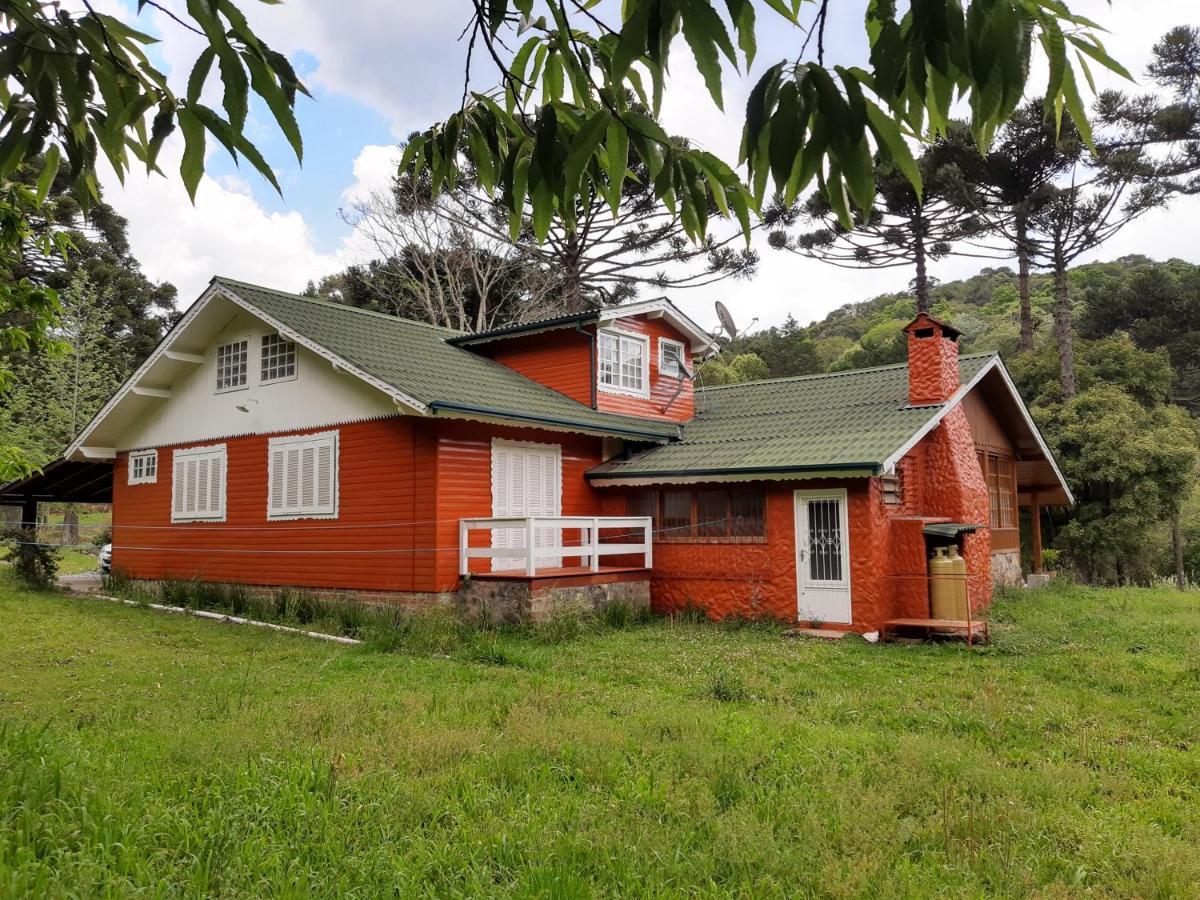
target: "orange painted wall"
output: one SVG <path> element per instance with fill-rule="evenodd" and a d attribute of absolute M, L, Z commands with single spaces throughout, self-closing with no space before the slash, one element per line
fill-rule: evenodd
<path fill-rule="evenodd" d="M 385 591 L 453 591 L 458 581 L 458 519 L 491 516 L 491 438 L 561 444 L 563 464 L 563 512 L 567 515 L 596 514 L 601 501 L 582 473 L 601 461 L 601 438 L 458 421 L 398 417 L 334 427 L 339 431 L 339 516 L 332 520 L 269 521 L 266 516 L 268 435 L 227 439 L 226 522 L 170 523 L 172 447 L 159 448 L 159 479 L 154 485 L 127 485 L 127 455 L 120 454 L 114 469 L 114 566 L 134 578 L 175 578 L 255 584 Z"/>
<path fill-rule="evenodd" d="M 987 495 L 966 417 L 957 409 L 901 461 L 905 500 L 900 507 L 885 505 L 879 478 L 766 483 L 766 543 L 655 543 L 652 597 L 655 609 L 665 613 L 696 605 L 714 618 L 732 616 L 797 620 L 794 495 L 795 489 L 847 488 L 853 629 L 860 632 L 875 631 L 889 618 L 929 616 L 927 554 L 922 528 L 929 521 L 952 521 L 976 524 L 988 523 Z M 985 528 L 964 538 L 964 554 L 969 571 L 968 590 L 973 609 L 982 610 L 991 600 L 989 531 Z"/>
<path fill-rule="evenodd" d="M 469 348 L 474 352 L 486 355 L 534 380 L 570 397 L 585 405 L 591 406 L 592 377 L 590 347 L 592 336 L 572 329 L 560 329 L 551 332 L 499 340 Z"/>
<path fill-rule="evenodd" d="M 599 492 L 587 482 L 583 473 L 601 462 L 601 439 L 567 433 L 489 426 L 463 421 L 444 421 L 429 424 L 436 440 L 438 478 L 437 517 L 439 522 L 436 546 L 442 548 L 437 553 L 435 587 L 426 589 L 452 590 L 458 580 L 458 524 L 460 518 L 485 518 L 492 516 L 491 475 L 491 447 L 493 438 L 560 445 L 562 460 L 562 515 L 599 515 L 602 501 Z M 481 530 L 472 536 L 472 546 L 488 546 L 488 533 Z M 489 567 L 486 558 L 472 561 L 472 571 L 486 571 Z M 575 540 L 575 535 L 568 534 L 567 541 Z M 569 557 L 565 564 L 575 564 Z"/>
<path fill-rule="evenodd" d="M 663 320 L 639 317 L 615 320 L 614 329 L 650 336 L 650 397 L 646 399 L 601 391 L 597 391 L 597 409 L 608 412 L 671 421 L 686 421 L 694 416 L 694 385 L 689 379 L 659 376 L 659 339 L 666 338 L 684 343 L 685 362 L 690 369 L 693 363 L 688 341 Z M 678 390 L 678 396 L 671 402 Z"/>
<path fill-rule="evenodd" d="M 592 384 L 594 377 L 590 348 L 595 332 L 594 326 L 586 326 L 582 331 L 567 329 L 494 341 L 472 349 L 586 405 L 592 405 Z M 689 369 L 693 363 L 688 340 L 663 320 L 635 317 L 616 320 L 610 327 L 650 337 L 650 398 L 641 398 L 596 390 L 596 407 L 602 411 L 666 421 L 686 421 L 694 415 L 694 387 L 691 380 L 659 375 L 660 337 L 684 343 L 684 357 Z"/>
<path fill-rule="evenodd" d="M 410 590 L 414 580 L 414 557 L 411 551 L 419 532 L 413 524 L 430 506 L 432 482 L 418 477 L 420 445 L 412 419 L 398 417 L 339 426 L 339 517 L 334 520 L 267 521 L 267 434 L 227 439 L 226 522 L 171 523 L 172 447 L 159 448 L 159 472 L 156 484 L 127 485 L 127 454 L 119 454 L 114 471 L 114 567 L 138 578 L 200 578 L 204 580 L 385 590 Z"/>

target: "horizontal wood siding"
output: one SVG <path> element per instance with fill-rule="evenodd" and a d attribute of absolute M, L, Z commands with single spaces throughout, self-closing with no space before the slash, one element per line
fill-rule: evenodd
<path fill-rule="evenodd" d="M 1014 445 L 987 401 L 978 390 L 973 390 L 963 398 L 962 404 L 976 447 L 1005 452 L 1013 456 Z"/>
<path fill-rule="evenodd" d="M 591 335 L 585 335 L 573 329 L 561 329 L 555 331 L 494 341 L 469 349 L 492 358 L 532 380 L 549 387 L 585 405 L 591 406 L 592 371 L 591 366 Z"/>
<path fill-rule="evenodd" d="M 694 365 L 688 339 L 667 324 L 665 320 L 638 317 L 620 319 L 606 327 L 650 336 L 650 395 L 648 399 L 601 391 L 597 391 L 597 407 L 602 411 L 660 420 L 687 421 L 694 416 L 694 396 L 693 383 L 686 378 L 662 377 L 659 372 L 660 347 L 659 340 L 663 338 L 684 343 L 684 360 L 690 370 Z"/>
<path fill-rule="evenodd" d="M 574 434 L 446 421 L 428 424 L 437 434 L 437 467 L 439 475 L 438 506 L 438 546 L 446 549 L 438 553 L 437 579 L 440 590 L 453 589 L 458 579 L 458 524 L 460 518 L 490 517 L 492 513 L 491 478 L 491 447 L 493 438 L 560 445 L 562 454 L 562 515 L 603 515 L 601 494 L 586 481 L 583 473 L 601 461 L 601 439 Z M 480 531 L 472 545 L 487 546 L 487 535 Z M 486 559 L 475 563 L 479 571 L 486 570 Z"/>
<path fill-rule="evenodd" d="M 268 434 L 227 439 L 226 521 L 171 524 L 172 457 L 175 447 L 159 447 L 158 481 L 153 484 L 127 484 L 128 454 L 119 454 L 114 470 L 114 566 L 132 577 L 150 579 L 175 578 L 255 584 L 389 590 L 414 590 L 414 548 L 424 536 L 414 521 L 429 515 L 415 504 L 420 492 L 426 489 L 422 479 L 413 479 L 416 465 L 413 418 L 394 418 L 340 426 L 339 473 L 339 511 L 337 519 L 267 520 Z"/>

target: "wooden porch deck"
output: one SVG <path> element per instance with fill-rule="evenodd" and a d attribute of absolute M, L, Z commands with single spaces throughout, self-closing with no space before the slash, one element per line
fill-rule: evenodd
<path fill-rule="evenodd" d="M 522 570 L 505 570 L 478 572 L 471 575 L 471 579 L 483 581 L 524 582 L 533 587 L 562 587 L 644 580 L 650 578 L 650 568 L 643 567 L 601 566 L 597 571 L 586 565 L 539 568 L 533 576 Z"/>
<path fill-rule="evenodd" d="M 936 635 L 963 638 L 969 645 L 979 640 L 986 642 L 990 638 L 987 620 L 966 620 L 919 618 L 900 618 L 885 621 L 880 633 L 880 641 L 885 642 L 894 639 L 904 632 L 912 631 L 923 632 L 926 637 Z"/>

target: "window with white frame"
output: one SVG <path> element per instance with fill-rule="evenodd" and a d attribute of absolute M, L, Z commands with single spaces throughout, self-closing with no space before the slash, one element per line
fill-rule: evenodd
<path fill-rule="evenodd" d="M 649 396 L 649 375 L 648 370 L 649 340 L 646 336 L 611 330 L 600 330 L 598 337 L 599 352 L 598 369 L 598 384 L 600 389 L 607 392 L 621 393 L 644 397 Z"/>
<path fill-rule="evenodd" d="M 128 459 L 128 484 L 133 485 L 139 484 L 156 483 L 157 479 L 157 450 L 131 452 Z"/>
<path fill-rule="evenodd" d="M 680 342 L 665 338 L 659 338 L 659 369 L 660 375 L 679 378 L 685 374 L 684 365 L 685 354 L 684 345 Z"/>
<path fill-rule="evenodd" d="M 225 444 L 173 451 L 172 522 L 219 520 L 225 519 L 227 457 Z"/>
<path fill-rule="evenodd" d="M 216 352 L 216 388 L 218 392 L 245 387 L 247 383 L 248 363 L 248 339 L 244 339 L 218 346 Z"/>
<path fill-rule="evenodd" d="M 294 378 L 296 374 L 296 344 L 276 334 L 262 337 L 261 354 L 261 382 L 265 383 Z"/>
<path fill-rule="evenodd" d="M 336 518 L 338 509 L 338 431 L 318 434 L 275 438 L 269 440 L 268 517 L 272 519 L 316 518 Z"/>

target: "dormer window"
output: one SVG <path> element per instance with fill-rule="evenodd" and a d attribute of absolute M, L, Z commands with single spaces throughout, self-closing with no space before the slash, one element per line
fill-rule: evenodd
<path fill-rule="evenodd" d="M 247 385 L 248 359 L 248 339 L 244 339 L 218 346 L 216 350 L 216 391 L 220 392 L 242 388 Z"/>
<path fill-rule="evenodd" d="M 684 345 L 680 342 L 664 338 L 659 338 L 659 369 L 660 375 L 670 377 L 679 378 L 685 376 L 684 363 L 685 354 Z"/>
<path fill-rule="evenodd" d="M 620 331 L 603 329 L 598 332 L 598 384 L 600 389 L 607 392 L 626 394 L 639 397 L 649 397 L 649 337 Z"/>

